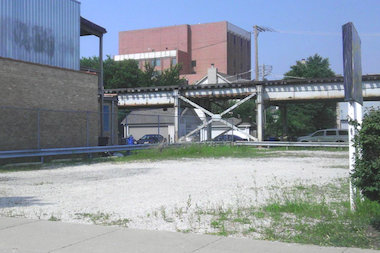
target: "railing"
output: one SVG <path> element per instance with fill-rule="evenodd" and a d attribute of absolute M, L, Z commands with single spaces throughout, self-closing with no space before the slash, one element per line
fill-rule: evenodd
<path fill-rule="evenodd" d="M 60 155 L 86 154 L 95 153 L 111 152 L 124 151 L 138 150 L 143 149 L 147 149 L 158 145 L 160 144 L 141 144 L 137 145 L 125 145 L 103 146 L 83 147 L 61 148 L 42 149 L 24 150 L 0 151 L 0 159 L 9 158 L 35 157 L 40 157 Z"/>
<path fill-rule="evenodd" d="M 256 142 L 238 141 L 240 142 L 235 142 L 235 145 L 240 146 L 252 146 L 273 147 L 321 147 L 321 148 L 325 147 L 342 148 L 348 148 L 350 144 L 343 142 L 284 142 L 272 141 Z"/>
<path fill-rule="evenodd" d="M 182 144 L 148 144 L 126 145 L 103 146 L 85 147 L 60 148 L 42 149 L 0 151 L 0 159 L 11 158 L 34 157 L 42 157 L 60 155 L 86 154 L 107 152 L 128 151 L 146 149 L 159 146 L 167 147 L 168 146 L 191 145 L 191 143 L 186 143 Z M 269 142 L 271 141 L 263 142 L 252 142 L 242 141 L 232 143 L 237 146 L 248 146 L 271 147 L 320 147 L 347 148 L 349 143 L 331 143 L 309 142 Z M 225 144 L 230 142 L 207 142 L 206 144 Z"/>

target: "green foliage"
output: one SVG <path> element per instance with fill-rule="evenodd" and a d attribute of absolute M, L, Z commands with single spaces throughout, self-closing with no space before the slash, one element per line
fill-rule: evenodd
<path fill-rule="evenodd" d="M 194 158 L 217 157 L 262 157 L 272 155 L 268 152 L 249 147 L 241 146 L 236 147 L 227 145 L 225 146 L 217 145 L 219 146 L 203 145 L 189 145 L 191 146 L 175 147 L 171 147 L 163 149 L 156 148 L 144 150 L 136 151 L 133 152 L 134 155 L 117 158 L 115 158 L 115 161 L 148 160 L 146 159 L 153 160 L 177 159 L 182 158 Z"/>
<path fill-rule="evenodd" d="M 103 60 L 104 78 L 104 86 L 106 89 L 119 88 L 128 88 L 140 86 L 143 73 L 138 67 L 137 60 L 114 61 L 108 54 L 107 59 Z M 88 68 L 95 70 L 99 70 L 99 57 L 88 57 L 90 58 L 83 57 L 80 61 L 81 67 Z"/>
<path fill-rule="evenodd" d="M 109 56 L 106 57 L 108 58 L 103 61 L 104 75 L 104 87 L 107 89 L 121 88 L 144 87 L 158 86 L 179 85 L 183 83 L 184 79 L 179 78 L 181 67 L 181 65 L 176 65 L 171 67 L 160 74 L 155 69 L 155 67 L 146 62 L 144 71 L 140 70 L 138 66 L 138 62 L 134 60 L 115 61 Z M 99 57 L 83 57 L 80 62 L 81 67 L 97 70 L 99 69 Z"/>
<path fill-rule="evenodd" d="M 289 104 L 287 105 L 288 127 L 288 136 L 293 137 L 308 134 L 320 129 L 335 127 L 336 117 L 336 103 L 332 102 L 314 102 L 312 103 L 305 103 Z M 323 58 L 317 54 L 307 58 L 306 62 L 297 61 L 295 65 L 291 66 L 291 70 L 284 75 L 288 78 L 293 77 L 313 78 L 334 77 L 335 73 L 330 68 L 329 62 L 327 58 Z M 273 127 L 278 133 L 282 132 L 282 115 L 275 123 Z"/>
<path fill-rule="evenodd" d="M 329 184 L 315 185 L 302 184 L 290 187 L 280 186 L 280 192 L 276 192 L 271 201 L 262 206 L 253 203 L 249 206 L 234 206 L 226 208 L 220 207 L 215 207 L 205 210 L 198 210 L 198 214 L 209 219 L 211 215 L 210 227 L 214 234 L 226 236 L 237 233 L 246 236 L 278 241 L 326 246 L 371 248 L 380 249 L 380 241 L 379 232 L 375 230 L 380 222 L 380 203 L 370 201 L 367 199 L 357 202 L 357 208 L 356 212 L 351 212 L 348 197 L 349 184 L 347 178 L 342 178 Z"/>
<path fill-rule="evenodd" d="M 137 87 L 141 85 L 141 77 L 142 73 L 138 66 L 137 61 L 133 60 L 115 61 L 107 55 L 107 59 L 104 62 L 104 84 L 106 89 L 122 88 L 126 88 Z"/>
<path fill-rule="evenodd" d="M 380 202 L 380 131 L 380 110 L 372 110 L 367 114 L 365 115 L 360 129 L 355 139 L 355 146 L 357 150 L 361 151 L 361 154 L 357 154 L 355 158 L 355 168 L 352 175 L 353 183 L 362 190 L 363 195 L 371 200 Z"/>
<path fill-rule="evenodd" d="M 284 74 L 288 78 L 294 77 L 313 78 L 334 77 L 335 73 L 330 69 L 330 66 L 328 58 L 322 58 L 320 55 L 316 54 L 313 56 L 311 56 L 307 58 L 305 64 L 301 61 L 297 61 L 295 65 L 291 66 L 291 70 Z"/>
<path fill-rule="evenodd" d="M 263 208 L 266 212 L 270 212 L 274 213 L 277 212 L 286 213 L 290 213 L 301 217 L 320 218 L 327 215 L 332 215 L 332 214 L 328 207 L 325 203 L 313 203 L 303 200 L 299 200 L 293 201 L 295 200 L 289 201 L 288 199 L 285 203 L 281 204 L 277 203 L 273 203 L 268 205 Z"/>
<path fill-rule="evenodd" d="M 157 86 L 161 86 L 178 85 L 183 84 L 185 80 L 184 79 L 179 77 L 181 69 L 182 69 L 182 65 L 178 64 L 172 66 L 168 69 L 165 69 L 161 75 L 158 75 L 157 81 Z"/>

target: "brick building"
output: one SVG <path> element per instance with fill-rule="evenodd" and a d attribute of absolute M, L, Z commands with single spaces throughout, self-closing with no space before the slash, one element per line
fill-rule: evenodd
<path fill-rule="evenodd" d="M 181 75 L 188 80 L 189 84 L 193 84 L 207 74 L 207 70 L 212 64 L 217 68 L 219 72 L 229 75 L 235 75 L 245 73 L 241 78 L 250 79 L 250 73 L 246 73 L 251 69 L 251 37 L 249 32 L 226 21 L 221 22 L 191 25 L 182 25 L 156 28 L 119 32 L 119 54 L 114 57 L 115 61 L 130 59 L 138 60 L 140 68 L 144 67 L 145 61 L 154 65 L 157 71 L 162 71 L 177 63 L 182 64 L 182 68 Z"/>
<path fill-rule="evenodd" d="M 93 35 L 99 37 L 99 49 L 102 50 L 102 36 L 106 33 L 105 29 L 85 19 L 80 16 L 80 3 L 75 0 L 0 0 L 0 81 L 3 93 L 0 99 L 0 150 L 32 149 L 73 147 L 98 145 L 98 137 L 109 138 L 109 144 L 117 144 L 117 103 L 113 97 L 102 98 L 102 80 L 96 73 L 92 73 L 80 71 L 80 50 L 79 46 L 80 36 Z"/>

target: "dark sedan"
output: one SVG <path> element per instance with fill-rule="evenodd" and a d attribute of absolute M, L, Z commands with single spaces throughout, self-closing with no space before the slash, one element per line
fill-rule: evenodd
<path fill-rule="evenodd" d="M 247 141 L 247 139 L 242 138 L 236 135 L 226 134 L 224 135 L 220 135 L 214 138 L 213 141 L 220 141 L 229 142 L 234 141 L 232 142 L 237 141 Z"/>
<path fill-rule="evenodd" d="M 166 141 L 164 137 L 162 135 L 158 134 L 147 134 L 149 135 L 145 135 L 139 139 L 136 143 L 139 144 L 152 144 L 164 142 Z"/>

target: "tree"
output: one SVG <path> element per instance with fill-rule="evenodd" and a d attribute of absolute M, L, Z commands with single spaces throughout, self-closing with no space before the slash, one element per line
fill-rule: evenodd
<path fill-rule="evenodd" d="M 105 59 L 103 63 L 104 75 L 104 86 L 106 89 L 119 88 L 127 88 L 140 86 L 141 82 L 142 75 L 142 71 L 138 68 L 138 64 L 136 60 L 115 61 L 108 55 L 106 61 Z M 99 57 L 88 57 L 90 58 L 83 57 L 80 62 L 82 68 L 83 67 L 98 70 L 99 68 Z"/>
<path fill-rule="evenodd" d="M 355 145 L 357 152 L 355 159 L 355 166 L 353 174 L 351 175 L 353 182 L 361 191 L 364 196 L 371 200 L 380 202 L 380 126 L 380 110 L 372 110 L 364 116 L 361 128 L 355 138 Z"/>
<path fill-rule="evenodd" d="M 133 60 L 115 61 L 108 55 L 107 58 L 103 63 L 104 73 L 104 87 L 107 89 L 121 88 L 142 87 L 160 86 L 177 85 L 181 84 L 186 80 L 179 78 L 181 67 L 181 65 L 176 65 L 164 70 L 162 74 L 155 70 L 155 67 L 146 62 L 145 66 L 145 70 L 143 71 L 139 69 L 137 61 Z M 99 57 L 88 57 L 90 58 L 83 57 L 80 62 L 82 67 L 98 70 L 99 68 Z"/>
<path fill-rule="evenodd" d="M 293 137 L 307 134 L 320 129 L 335 127 L 336 123 L 336 102 L 314 102 L 312 103 L 307 103 L 287 104 L 288 128 L 288 136 Z M 335 73 L 330 68 L 329 60 L 327 58 L 323 58 L 317 54 L 307 58 L 305 62 L 297 61 L 295 65 L 291 66 L 291 70 L 284 74 L 287 79 L 292 77 L 313 78 L 334 77 Z M 278 133 L 282 131 L 282 114 L 271 128 Z"/>
<path fill-rule="evenodd" d="M 184 78 L 180 78 L 180 72 L 182 68 L 182 66 L 181 64 L 177 64 L 173 66 L 172 66 L 168 69 L 164 70 L 162 74 L 157 76 L 157 86 L 161 86 L 178 85 L 185 83 L 185 79 Z"/>
<path fill-rule="evenodd" d="M 295 65 L 291 66 L 291 70 L 284 74 L 287 79 L 292 77 L 315 78 L 334 77 L 335 73 L 330 69 L 330 66 L 328 58 L 323 58 L 317 54 L 313 55 L 315 56 L 309 56 L 305 62 L 301 61 L 297 61 Z"/>

